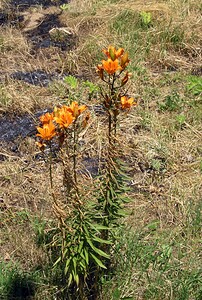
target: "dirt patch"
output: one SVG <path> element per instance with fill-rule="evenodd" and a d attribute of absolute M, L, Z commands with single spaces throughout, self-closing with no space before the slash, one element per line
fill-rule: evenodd
<path fill-rule="evenodd" d="M 58 14 L 47 14 L 49 15 L 44 15 L 44 16 L 41 22 L 37 22 L 37 20 L 35 20 L 35 25 L 33 29 L 28 27 L 27 26 L 24 30 L 25 33 L 26 31 L 26 35 L 31 41 L 35 50 L 39 48 L 58 47 L 62 50 L 68 50 L 72 49 L 75 45 L 77 40 L 76 36 L 71 33 L 67 33 L 68 31 L 65 33 L 63 30 L 63 34 L 55 36 L 50 36 L 50 31 L 55 28 L 59 29 L 64 25 L 60 23 L 60 22 Z"/>
<path fill-rule="evenodd" d="M 0 12 L 0 25 L 1 25 L 7 22 L 7 18 L 8 19 L 6 14 L 2 12 Z"/>
<path fill-rule="evenodd" d="M 47 112 L 49 110 L 45 110 L 43 111 L 39 111 L 32 115 L 27 114 L 23 116 L 20 116 L 10 117 L 10 115 L 4 115 L 0 120 L 0 141 L 5 142 L 12 142 L 19 137 L 24 138 L 28 136 L 34 136 L 36 133 L 36 124 L 38 120 L 39 116 Z"/>
<path fill-rule="evenodd" d="M 76 38 L 72 33 L 67 34 L 68 30 L 62 32 L 63 33 L 53 37 L 49 34 L 50 30 L 57 28 L 60 29 L 63 27 L 59 19 L 59 17 L 62 12 L 59 8 L 59 5 L 70 2 L 68 1 L 50 1 L 28 0 L 21 0 L 16 1 L 12 1 L 6 9 L 0 11 L 0 25 L 4 26 L 9 25 L 16 27 L 22 31 L 26 38 L 32 42 L 34 50 L 39 48 L 58 47 L 63 51 L 70 50 L 75 46 Z M 36 6 L 37 5 L 42 5 L 42 9 L 39 11 L 28 9 L 32 6 Z"/>
<path fill-rule="evenodd" d="M 57 79 L 62 79 L 59 75 L 53 74 L 49 74 L 42 70 L 35 70 L 37 71 L 25 72 L 18 71 L 12 74 L 11 73 L 11 78 L 15 79 L 16 80 L 21 80 L 30 84 L 42 86 L 48 86 L 48 85 L 52 80 Z"/>
<path fill-rule="evenodd" d="M 18 26 L 23 20 L 23 16 L 15 13 L 11 13 L 10 11 L 8 12 L 0 12 L 0 26 L 9 24 L 9 25 L 18 27 Z"/>
<path fill-rule="evenodd" d="M 11 1 L 10 5 L 16 7 L 21 11 L 25 10 L 31 6 L 37 6 L 39 5 L 45 8 L 51 6 L 56 5 L 60 6 L 59 5 L 65 4 L 71 2 L 68 0 L 14 0 L 12 1 Z"/>

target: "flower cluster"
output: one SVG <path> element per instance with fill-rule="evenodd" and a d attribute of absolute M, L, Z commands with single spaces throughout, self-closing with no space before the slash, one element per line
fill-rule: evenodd
<path fill-rule="evenodd" d="M 122 48 L 117 49 L 113 46 L 109 46 L 107 50 L 103 48 L 103 53 L 107 56 L 107 60 L 102 60 L 102 64 L 97 66 L 97 72 L 101 79 L 109 85 L 111 90 L 113 90 L 113 95 L 117 88 L 122 88 L 128 81 L 131 75 L 132 74 L 125 70 L 128 65 L 130 61 L 128 57 L 128 53 Z M 129 109 L 134 105 L 135 105 L 134 98 L 129 98 L 122 93 L 123 96 L 116 97 L 117 101 L 116 100 L 114 104 L 113 97 L 109 97 L 109 95 L 105 95 L 104 105 L 108 109 L 113 106 L 119 109 L 120 108 L 124 110 Z M 118 87 L 116 84 L 116 79 L 119 83 Z"/>
<path fill-rule="evenodd" d="M 43 140 L 49 141 L 55 136 L 59 134 L 61 135 L 61 132 L 64 132 L 72 123 L 76 121 L 80 114 L 87 109 L 86 105 L 81 105 L 81 106 L 76 102 L 72 102 L 70 106 L 63 105 L 62 107 L 56 107 L 52 113 L 47 113 L 41 116 L 40 118 L 41 124 L 42 122 L 42 127 L 37 127 L 38 134 L 37 132 L 36 136 L 38 136 Z M 39 142 L 36 144 L 41 148 L 43 148 L 46 144 Z"/>
<path fill-rule="evenodd" d="M 107 50 L 104 49 L 103 52 L 107 57 L 107 60 L 102 60 L 102 64 L 98 65 L 97 68 L 97 72 L 102 80 L 104 80 L 104 70 L 107 74 L 111 75 L 114 75 L 117 71 L 121 72 L 124 71 L 130 61 L 128 57 L 128 53 L 123 50 L 125 49 L 121 48 L 120 47 L 117 51 L 114 46 L 109 46 Z M 125 81 L 129 74 L 127 71 L 126 73 L 127 75 L 125 79 Z"/>

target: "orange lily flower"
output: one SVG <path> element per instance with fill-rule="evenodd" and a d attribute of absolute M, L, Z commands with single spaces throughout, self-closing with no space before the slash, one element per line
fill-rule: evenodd
<path fill-rule="evenodd" d="M 79 102 L 73 101 L 68 109 L 68 111 L 72 113 L 73 117 L 76 118 L 84 111 L 85 111 L 87 107 L 88 106 L 84 105 L 79 106 L 78 103 Z"/>
<path fill-rule="evenodd" d="M 60 109 L 57 109 L 55 112 L 56 115 L 55 115 L 54 119 L 56 123 L 60 125 L 60 128 L 66 128 L 70 126 L 74 120 L 75 119 L 71 112 L 67 109 L 70 109 L 66 106 L 64 106 Z"/>
<path fill-rule="evenodd" d="M 42 126 L 44 127 L 37 127 L 37 129 L 39 133 L 37 134 L 35 134 L 45 140 L 50 140 L 56 135 L 55 126 L 53 123 L 53 122 L 50 121 L 49 123 L 46 123 Z"/>
<path fill-rule="evenodd" d="M 137 104 L 134 102 L 134 98 L 129 98 L 126 96 L 122 96 L 121 99 L 121 105 L 122 109 L 130 109 L 132 105 L 133 105 Z"/>
<path fill-rule="evenodd" d="M 120 66 L 119 65 L 118 59 L 114 60 L 114 61 L 109 58 L 107 61 L 103 60 L 102 59 L 103 69 L 110 75 L 114 74 L 116 71 L 121 70 L 122 70 L 122 67 Z"/>
<path fill-rule="evenodd" d="M 53 113 L 45 113 L 44 115 L 40 116 L 40 120 L 43 124 L 50 123 L 48 122 L 53 121 Z"/>
<path fill-rule="evenodd" d="M 123 48 L 119 48 L 117 51 L 114 46 L 109 46 L 107 50 L 103 49 L 104 54 L 109 58 L 113 60 L 113 61 L 120 57 L 124 52 L 124 49 Z"/>

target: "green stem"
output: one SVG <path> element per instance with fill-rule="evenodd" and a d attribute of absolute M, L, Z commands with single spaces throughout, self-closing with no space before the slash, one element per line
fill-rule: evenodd
<path fill-rule="evenodd" d="M 52 167 L 52 150 L 51 141 L 50 144 L 50 148 L 49 163 L 49 168 L 50 182 L 51 189 L 53 189 L 53 182 Z"/>
<path fill-rule="evenodd" d="M 109 93 L 111 100 L 111 105 L 108 110 L 108 149 L 107 168 L 107 172 L 105 196 L 105 202 L 104 211 L 105 217 L 103 223 L 104 225 L 108 227 L 110 222 L 110 206 L 111 206 L 109 201 L 110 193 L 110 183 L 112 179 L 111 176 L 111 167 L 112 169 L 111 160 L 112 156 L 113 158 L 114 144 L 114 134 L 116 134 L 116 127 L 114 127 L 115 123 L 115 119 L 114 108 L 116 99 L 115 98 L 114 86 L 115 80 L 115 76 L 114 74 L 112 78 L 113 79 L 109 78 Z M 103 239 L 108 240 L 109 236 L 109 231 L 108 229 L 103 231 Z M 109 251 L 109 247 L 108 248 L 105 244 L 105 250 L 108 254 Z"/>
<path fill-rule="evenodd" d="M 75 122 L 73 124 L 73 175 L 75 183 L 76 188 L 77 190 L 77 175 L 76 171 L 77 157 L 77 152 L 76 154 L 77 146 L 77 142 L 76 127 L 76 119 Z"/>

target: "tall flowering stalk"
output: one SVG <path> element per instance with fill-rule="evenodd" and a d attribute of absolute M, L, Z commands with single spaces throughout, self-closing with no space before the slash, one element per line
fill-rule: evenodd
<path fill-rule="evenodd" d="M 101 257 L 108 258 L 108 254 L 103 251 L 99 245 L 107 242 L 100 238 L 99 230 L 92 221 L 93 212 L 89 211 L 88 204 L 85 193 L 82 188 L 81 183 L 78 177 L 78 167 L 79 169 L 78 159 L 80 155 L 79 150 L 79 135 L 86 126 L 89 118 L 89 114 L 85 105 L 80 105 L 76 102 L 72 102 L 70 106 L 63 105 L 62 107 L 56 107 L 52 113 L 47 113 L 40 117 L 42 127 L 37 127 L 39 140 L 37 143 L 41 150 L 49 156 L 50 176 L 51 189 L 53 198 L 53 210 L 59 225 L 51 232 L 54 232 L 51 243 L 47 246 L 52 249 L 54 262 L 54 267 L 61 266 L 63 274 L 62 276 L 66 281 L 66 291 L 70 288 L 74 291 L 73 299 L 85 299 L 85 293 L 86 281 L 89 277 L 91 266 L 102 268 L 106 268 L 102 262 Z M 54 183 L 54 159 L 53 157 L 54 147 L 57 148 L 57 155 L 63 167 L 63 175 L 64 197 L 63 201 L 56 196 L 59 192 L 57 187 Z"/>
<path fill-rule="evenodd" d="M 128 53 L 122 48 L 117 49 L 114 47 L 109 45 L 108 49 L 104 49 L 103 52 L 107 58 L 101 62 L 103 63 L 97 66 L 97 72 L 100 78 L 106 87 L 101 89 L 102 102 L 108 116 L 108 144 L 106 156 L 106 164 L 101 179 L 102 193 L 99 199 L 99 203 L 103 208 L 103 223 L 108 229 L 102 230 L 102 238 L 108 241 L 110 231 L 109 227 L 113 227 L 116 223 L 118 218 L 120 218 L 123 201 L 124 185 L 123 180 L 124 175 L 121 169 L 120 156 L 120 147 L 117 136 L 117 128 L 119 115 L 125 110 L 128 111 L 134 104 L 135 106 L 134 98 L 128 96 L 124 90 L 124 87 L 128 81 L 131 75 L 126 69 L 130 61 L 128 57 Z M 110 251 L 110 247 L 106 245 L 105 250 L 108 254 Z"/>
<path fill-rule="evenodd" d="M 106 87 L 101 90 L 101 101 L 108 116 L 107 133 L 107 149 L 102 158 L 106 163 L 99 177 L 94 180 L 99 182 L 99 188 L 95 191 L 88 186 L 83 185 L 82 174 L 79 170 L 79 161 L 82 156 L 78 138 L 88 123 L 89 115 L 86 105 L 80 105 L 75 101 L 70 104 L 57 107 L 50 113 L 40 116 L 41 126 L 37 127 L 37 145 L 49 159 L 50 183 L 53 201 L 52 206 L 58 225 L 51 230 L 52 234 L 46 247 L 52 250 L 52 257 L 54 261 L 53 267 L 60 267 L 62 271 L 62 278 L 66 285 L 64 299 L 87 299 L 89 295 L 92 299 L 97 299 L 98 293 L 98 282 L 101 274 L 100 270 L 107 269 L 110 256 L 111 238 L 114 227 L 118 224 L 124 199 L 123 195 L 125 191 L 123 174 L 120 159 L 121 153 L 118 136 L 118 122 L 122 111 L 128 111 L 135 103 L 133 98 L 127 95 L 124 89 L 131 75 L 126 69 L 129 62 L 128 54 L 122 47 L 117 50 L 112 45 L 103 51 L 106 57 L 97 68 L 97 73 Z M 57 162 L 63 166 L 63 192 L 59 191 L 55 181 L 54 167 Z M 72 298 L 69 291 L 73 292 Z"/>

